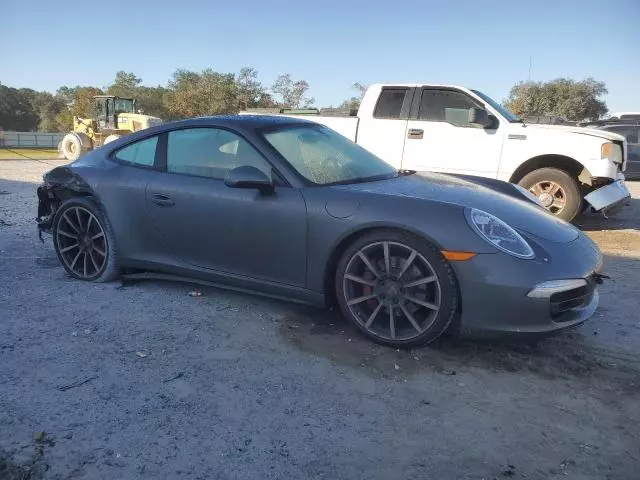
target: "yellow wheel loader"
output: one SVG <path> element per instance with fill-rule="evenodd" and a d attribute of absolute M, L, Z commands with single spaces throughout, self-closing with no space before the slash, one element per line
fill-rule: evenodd
<path fill-rule="evenodd" d="M 94 106 L 95 118 L 81 118 L 73 116 L 73 131 L 67 134 L 60 143 L 59 150 L 65 158 L 72 161 L 77 159 L 84 153 L 99 147 L 120 137 L 162 123 L 162 120 L 156 117 L 135 113 L 135 100 L 130 98 L 124 98 L 106 95 L 94 96 Z"/>

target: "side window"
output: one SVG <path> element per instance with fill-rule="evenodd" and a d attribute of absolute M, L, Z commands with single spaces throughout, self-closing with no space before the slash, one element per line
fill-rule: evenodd
<path fill-rule="evenodd" d="M 116 152 L 115 156 L 118 160 L 134 164 L 146 166 L 154 166 L 156 148 L 158 141 L 158 137 L 155 136 L 150 138 L 134 143 L 121 149 Z"/>
<path fill-rule="evenodd" d="M 383 88 L 377 102 L 374 112 L 374 118 L 383 119 L 399 119 L 400 117 L 402 106 L 408 91 L 406 88 Z"/>
<path fill-rule="evenodd" d="M 430 89 L 424 89 L 422 92 L 418 115 L 419 120 L 451 123 L 457 126 L 469 126 L 468 117 L 468 111 L 470 108 L 479 107 L 480 105 L 467 95 L 458 91 Z"/>
<path fill-rule="evenodd" d="M 249 143 L 239 136 L 226 130 L 213 128 L 193 128 L 172 131 L 168 134 L 167 157 L 167 172 L 193 175 L 217 179 L 223 179 L 228 171 L 239 166 L 253 166 L 261 170 L 271 178 L 271 167 L 265 159 Z"/>
<path fill-rule="evenodd" d="M 613 126 L 615 127 L 610 127 L 605 130 L 607 130 L 620 135 L 624 136 L 629 144 L 639 144 L 638 137 L 638 128 L 640 127 L 634 126 Z"/>

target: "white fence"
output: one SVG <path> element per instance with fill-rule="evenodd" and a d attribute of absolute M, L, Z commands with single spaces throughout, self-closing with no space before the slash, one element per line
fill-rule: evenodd
<path fill-rule="evenodd" d="M 65 135 L 61 133 L 21 132 L 0 131 L 0 148 L 7 148 L 11 147 L 16 148 L 57 148 L 58 144 Z"/>

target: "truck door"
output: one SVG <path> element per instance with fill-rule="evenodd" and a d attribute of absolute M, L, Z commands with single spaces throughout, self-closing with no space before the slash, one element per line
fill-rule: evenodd
<path fill-rule="evenodd" d="M 491 128 L 482 128 L 469 123 L 468 118 L 470 108 L 486 108 L 485 105 L 465 92 L 454 88 L 434 87 L 425 87 L 418 90 L 412 103 L 407 129 L 402 161 L 402 168 L 423 171 L 462 173 L 486 177 L 496 178 L 499 165 L 505 129 L 496 118 Z"/>
<path fill-rule="evenodd" d="M 413 93 L 413 89 L 406 87 L 394 87 L 382 88 L 373 112 L 373 117 L 366 117 L 360 118 L 357 136 L 357 143 L 396 168 L 401 168 L 403 147 L 405 143 L 407 124 Z"/>

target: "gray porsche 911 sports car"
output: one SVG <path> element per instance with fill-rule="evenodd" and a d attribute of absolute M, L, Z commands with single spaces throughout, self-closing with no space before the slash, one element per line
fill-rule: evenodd
<path fill-rule="evenodd" d="M 398 347 L 431 342 L 451 326 L 505 332 L 548 333 L 579 324 L 596 310 L 602 257 L 594 243 L 573 226 L 548 214 L 521 189 L 506 182 L 397 170 L 329 128 L 303 120 L 283 117 L 230 116 L 193 119 L 161 125 L 118 139 L 72 163 L 49 171 L 38 189 L 40 231 L 51 232 L 58 259 L 71 276 L 85 281 L 110 281 L 121 275 L 186 279 L 324 306 L 336 305 L 359 330 L 377 342 Z"/>

